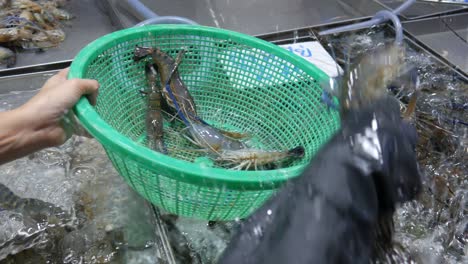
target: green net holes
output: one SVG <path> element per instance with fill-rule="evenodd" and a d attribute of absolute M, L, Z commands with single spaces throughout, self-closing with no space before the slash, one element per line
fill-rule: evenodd
<path fill-rule="evenodd" d="M 282 48 L 256 38 L 231 31 L 201 26 L 177 25 L 155 25 L 118 31 L 102 37 L 85 47 L 73 60 L 68 78 L 87 78 L 99 80 L 100 90 L 96 107 L 92 107 L 84 97 L 79 101 L 74 110 L 83 126 L 102 144 L 117 171 L 137 192 L 152 203 L 178 215 L 211 220 L 230 220 L 247 217 L 250 213 L 263 204 L 282 183 L 299 175 L 319 148 L 332 136 L 339 126 L 339 116 L 337 111 L 330 109 L 321 101 L 322 89 L 318 84 L 329 79 L 324 73 L 310 63 Z M 224 128 L 251 133 L 261 149 L 285 149 L 303 145 L 306 151 L 304 158 L 296 160 L 279 169 L 258 171 L 235 171 L 212 166 L 198 153 L 184 150 L 188 147 L 179 135 L 165 131 L 165 141 L 171 149 L 181 149 L 174 155 L 163 155 L 145 147 L 145 102 L 138 90 L 145 89 L 144 62 L 133 62 L 133 51 L 136 46 L 156 46 L 173 56 L 182 48 L 188 50 L 179 68 L 179 73 L 193 96 L 200 116 L 211 124 Z"/>

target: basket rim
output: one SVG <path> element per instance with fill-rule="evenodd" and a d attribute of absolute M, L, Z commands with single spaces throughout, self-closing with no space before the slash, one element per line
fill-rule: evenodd
<path fill-rule="evenodd" d="M 107 148 L 131 157 L 146 168 L 156 166 L 166 172 L 170 171 L 169 175 L 160 172 L 164 176 L 180 181 L 211 187 L 219 187 L 223 185 L 232 189 L 256 190 L 265 189 L 276 189 L 284 182 L 300 175 L 309 164 L 298 165 L 291 167 L 265 171 L 240 171 L 228 170 L 220 168 L 202 167 L 198 164 L 174 158 L 151 150 L 146 147 L 135 142 L 113 128 L 103 120 L 90 104 L 87 98 L 83 96 L 74 107 L 74 111 L 80 122 L 87 131 Z M 166 25 L 150 25 L 134 28 L 119 30 L 103 36 L 90 43 L 77 54 L 70 67 L 68 79 L 83 78 L 89 64 L 94 59 L 103 51 L 112 46 L 115 41 L 121 38 L 156 31 L 164 31 L 173 34 L 196 34 L 210 35 L 228 40 L 239 40 L 243 43 L 265 51 L 275 55 L 292 63 L 319 82 L 328 81 L 330 77 L 317 67 L 303 58 L 290 52 L 283 48 L 258 38 L 241 33 L 219 28 L 195 25 Z"/>

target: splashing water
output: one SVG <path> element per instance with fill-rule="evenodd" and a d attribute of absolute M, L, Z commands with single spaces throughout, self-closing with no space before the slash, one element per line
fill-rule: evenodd
<path fill-rule="evenodd" d="M 168 236 L 173 250 L 176 255 L 176 263 L 216 263 L 230 240 L 235 223 L 229 222 L 208 222 L 204 220 L 192 219 L 177 216 L 162 212 L 162 218 L 164 223 L 167 227 L 169 234 Z"/>
<path fill-rule="evenodd" d="M 419 198 L 415 201 L 402 205 L 394 216 L 395 226 L 394 242 L 403 246 L 408 256 L 418 263 L 457 263 L 468 262 L 468 129 L 467 121 L 468 83 L 462 80 L 447 67 L 438 62 L 431 56 L 418 50 L 405 43 L 406 53 L 405 61 L 417 67 L 421 91 L 417 101 L 415 123 L 419 138 L 417 149 L 420 166 L 425 176 L 424 188 Z M 362 54 L 366 53 L 392 40 L 392 32 L 382 27 L 376 27 L 356 33 L 344 33 L 337 36 L 320 40 L 324 43 L 331 43 L 338 62 L 352 62 Z M 404 112 L 412 91 L 397 90 L 393 92 L 400 101 Z"/>
<path fill-rule="evenodd" d="M 57 207 L 71 215 L 72 219 L 65 224 L 57 225 L 47 219 L 42 222 L 30 217 L 30 211 L 18 212 L 7 210 L 0 210 L 0 253 L 8 253 L 11 255 L 0 254 L 0 263 L 11 261 L 21 263 L 26 260 L 42 264 L 42 260 L 52 263 L 154 263 L 155 259 L 162 257 L 154 243 L 158 239 L 155 227 L 155 220 L 152 208 L 124 182 L 114 169 L 98 142 L 93 139 L 73 137 L 61 147 L 46 149 L 24 158 L 0 166 L 0 183 L 7 187 L 20 198 L 31 198 Z M 34 207 L 30 210 L 40 210 Z"/>
<path fill-rule="evenodd" d="M 53 263 L 107 262 L 153 263 L 162 255 L 155 249 L 156 233 L 151 208 L 123 182 L 112 167 L 100 145 L 94 140 L 78 137 L 74 137 L 63 146 L 44 150 L 19 160 L 0 166 L 0 182 L 9 188 L 20 197 L 37 199 L 54 205 L 73 215 L 72 221 L 66 225 L 54 226 L 50 223 L 42 223 L 42 233 L 29 228 L 39 222 L 19 213 L 7 210 L 0 210 L 0 246 L 9 241 L 25 241 L 8 249 L 14 256 L 7 257 L 20 263 L 24 260 L 47 260 Z M 394 242 L 402 245 L 405 250 L 398 254 L 405 254 L 419 263 L 459 263 L 468 262 L 468 128 L 465 124 L 467 114 L 468 84 L 460 80 L 448 69 L 426 54 L 407 46 L 406 60 L 417 66 L 422 89 L 417 104 L 416 125 L 419 133 L 418 156 L 421 168 L 425 174 L 424 190 L 418 200 L 402 205 L 394 216 L 395 224 Z M 179 247 L 178 252 L 188 250 L 193 263 L 214 263 L 226 246 L 230 237 L 231 223 L 208 227 L 206 221 L 179 218 L 165 221 L 173 247 Z M 390 37 L 392 33 L 378 27 L 356 34 L 342 34 L 325 41 L 332 43 L 338 61 L 354 60 L 359 56 L 382 45 L 387 41 L 393 41 Z M 12 93 L 0 96 L 0 111 L 9 110 L 22 104 L 35 93 L 30 91 L 22 93 Z M 401 100 L 403 109 L 407 103 L 410 94 L 405 91 L 396 91 L 397 97 Z"/>

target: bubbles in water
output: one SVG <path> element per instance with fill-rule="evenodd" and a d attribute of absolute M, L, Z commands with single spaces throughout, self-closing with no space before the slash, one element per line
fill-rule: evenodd
<path fill-rule="evenodd" d="M 23 221 L 23 216 L 20 214 L 16 213 L 12 213 L 9 217 L 9 219 L 14 221 L 21 222 Z"/>
<path fill-rule="evenodd" d="M 63 263 L 66 264 L 80 264 L 84 263 L 84 260 L 82 256 L 76 256 L 74 251 L 70 250 L 65 256 L 63 259 Z"/>
<path fill-rule="evenodd" d="M 454 73 L 434 59 L 431 55 L 416 50 L 405 44 L 407 53 L 405 61 L 417 67 L 421 91 L 417 101 L 416 126 L 419 135 L 418 150 L 418 158 L 420 166 L 426 177 L 423 190 L 418 200 L 403 205 L 397 212 L 395 216 L 395 240 L 403 245 L 421 263 L 456 263 L 467 262 L 466 242 L 462 248 L 456 238 L 461 236 L 461 227 L 467 218 L 466 190 L 468 186 L 467 147 L 467 127 L 455 120 L 466 120 L 466 110 L 463 106 L 468 96 L 467 92 L 468 83 L 461 81 Z M 349 58 L 352 62 L 360 55 L 381 45 L 388 39 L 384 36 L 393 36 L 392 32 L 383 30 L 377 27 L 369 30 L 364 30 L 357 34 L 344 33 L 336 37 L 329 37 L 328 42 L 333 44 L 333 48 L 338 60 L 342 62 Z M 408 92 L 401 91 L 397 97 L 405 104 L 408 97 Z M 332 49 L 327 45 L 323 45 L 327 48 Z"/>
<path fill-rule="evenodd" d="M 132 263 L 130 256 L 139 259 L 140 263 L 154 263 L 154 259 L 160 254 L 154 245 L 157 233 L 154 229 L 154 216 L 152 210 L 141 197 L 132 190 L 115 171 L 99 143 L 95 140 L 74 136 L 61 147 L 47 149 L 30 156 L 0 166 L 0 183 L 4 184 L 20 197 L 27 197 L 50 203 L 49 207 L 42 209 L 55 214 L 40 212 L 34 217 L 18 212 L 0 211 L 0 245 L 5 241 L 11 241 L 11 246 L 4 249 L 13 254 L 31 247 L 59 263 L 87 263 L 103 261 L 119 261 Z M 65 228 L 54 219 L 64 219 L 64 214 L 55 210 L 59 207 L 74 216 Z M 0 249 L 0 260 L 6 256 Z M 135 250 L 139 254 L 127 254 Z M 58 247 L 62 250 L 49 250 Z M 41 234 L 33 235 L 40 230 Z"/>
<path fill-rule="evenodd" d="M 92 167 L 88 166 L 76 166 L 78 167 L 74 167 L 71 172 L 71 176 L 76 179 L 87 180 L 85 179 L 90 179 L 94 178 L 96 174 L 96 170 Z"/>
<path fill-rule="evenodd" d="M 189 252 L 189 258 L 195 263 L 216 263 L 216 261 L 224 250 L 230 238 L 232 225 L 231 223 L 223 222 L 209 222 L 201 220 L 178 217 L 172 219 L 166 215 L 162 217 L 168 226 L 169 231 L 168 235 L 172 242 L 171 245 L 182 243 L 186 243 L 187 248 L 177 246 L 175 252 L 185 252 L 188 248 Z M 197 262 L 198 258 L 201 262 Z"/>
<path fill-rule="evenodd" d="M 44 165 L 49 166 L 57 165 L 65 163 L 69 158 L 65 153 L 58 149 L 51 148 L 53 149 L 47 149 L 36 153 L 38 160 L 44 164 Z"/>

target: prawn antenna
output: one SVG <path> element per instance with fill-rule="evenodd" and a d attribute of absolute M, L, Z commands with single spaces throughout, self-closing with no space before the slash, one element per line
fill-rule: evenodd
<path fill-rule="evenodd" d="M 169 80 L 168 81 L 165 87 L 165 88 L 168 93 L 169 96 L 173 102 L 176 109 L 176 111 L 179 115 L 182 120 L 187 127 L 191 126 L 190 125 L 190 123 L 187 119 L 184 114 L 181 110 L 180 107 L 177 102 L 175 97 L 172 92 L 170 87 Z"/>

